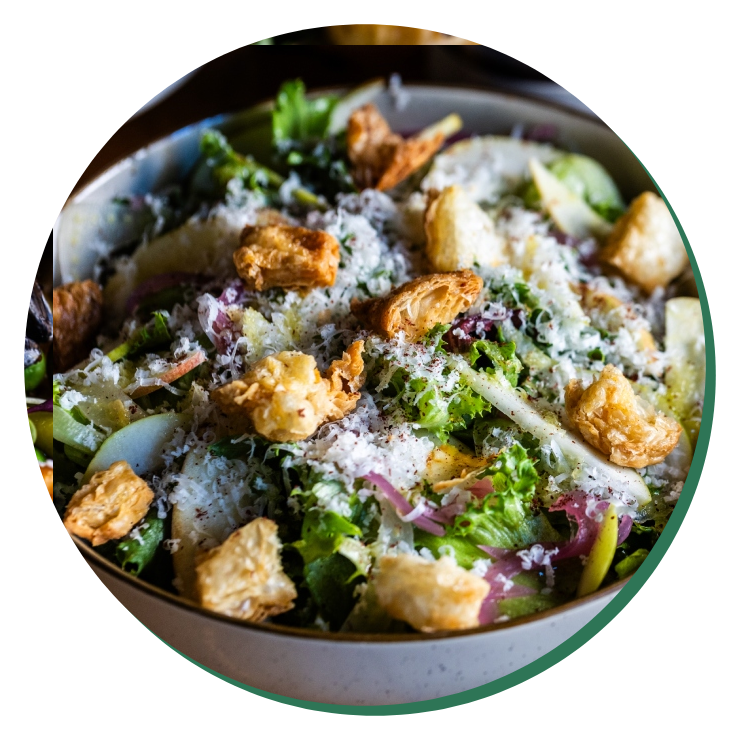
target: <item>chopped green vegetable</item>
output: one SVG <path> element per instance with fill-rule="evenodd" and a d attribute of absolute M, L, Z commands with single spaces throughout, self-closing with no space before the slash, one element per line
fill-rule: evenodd
<path fill-rule="evenodd" d="M 116 557 L 122 568 L 135 576 L 140 574 L 151 561 L 163 539 L 164 533 L 164 521 L 158 516 L 156 511 L 152 510 L 144 519 L 142 523 L 135 531 L 136 537 L 128 537 L 120 542 L 116 548 Z"/>
<path fill-rule="evenodd" d="M 172 340 L 167 324 L 170 315 L 164 311 L 155 311 L 151 324 L 135 331 L 129 339 L 106 354 L 112 362 L 150 351 L 160 350 L 168 347 Z"/>
<path fill-rule="evenodd" d="M 470 502 L 464 514 L 456 518 L 454 525 L 446 530 L 449 535 L 467 538 L 472 544 L 511 549 L 524 547 L 535 542 L 552 541 L 559 537 L 542 513 L 534 513 L 531 507 L 539 477 L 532 459 L 521 444 L 515 443 L 508 449 L 502 452 L 493 466 L 486 469 L 482 475 L 491 477 L 494 492 L 486 496 L 481 504 Z"/>
<path fill-rule="evenodd" d="M 310 591 L 313 598 L 319 608 L 323 619 L 329 623 L 332 630 L 338 630 L 354 606 L 356 601 L 354 590 L 358 581 L 352 580 L 356 568 L 351 561 L 339 554 L 335 554 L 330 556 L 317 559 L 305 566 L 304 571 L 305 582 Z"/>
<path fill-rule="evenodd" d="M 546 595 L 538 592 L 533 595 L 513 598 L 509 598 L 499 601 L 498 606 L 501 614 L 507 616 L 512 619 L 533 614 L 539 611 L 543 611 L 558 606 L 561 602 L 558 598 L 551 594 Z"/>
<path fill-rule="evenodd" d="M 272 118 L 273 139 L 278 148 L 288 148 L 293 141 L 305 142 L 313 140 L 319 140 L 326 136 L 332 112 L 338 101 L 338 97 L 333 95 L 320 96 L 313 99 L 307 99 L 305 86 L 301 79 L 283 82 L 276 97 Z"/>
<path fill-rule="evenodd" d="M 338 96 L 321 96 L 311 100 L 306 98 L 306 89 L 301 80 L 284 82 L 277 96 L 275 108 L 272 115 L 272 140 L 279 159 L 290 167 L 294 167 L 304 184 L 318 189 L 328 198 L 333 199 L 339 192 L 354 192 L 356 188 L 348 169 L 345 147 L 341 140 L 328 135 L 331 113 L 338 103 Z"/>
<path fill-rule="evenodd" d="M 442 553 L 452 556 L 460 567 L 471 570 L 476 560 L 490 557 L 472 541 L 465 537 L 461 537 L 452 533 L 442 537 L 432 534 L 416 528 L 414 539 L 417 548 L 427 548 L 437 559 Z"/>
<path fill-rule="evenodd" d="M 46 375 L 47 366 L 45 354 L 41 353 L 41 358 L 36 362 L 24 369 L 25 388 L 26 392 L 35 390 L 43 381 Z"/>
<path fill-rule="evenodd" d="M 302 528 L 301 539 L 292 545 L 298 550 L 306 564 L 331 556 L 339 550 L 346 536 L 361 536 L 362 532 L 358 527 L 340 515 L 330 511 L 324 512 L 317 509 L 311 509 L 306 512 Z"/>
<path fill-rule="evenodd" d="M 523 368 L 522 364 L 516 355 L 516 347 L 514 342 L 509 342 L 502 344 L 486 340 L 479 340 L 471 345 L 469 353 L 470 364 L 477 369 L 493 373 L 498 369 L 502 372 L 507 380 L 513 387 L 517 386 L 519 375 Z"/>
<path fill-rule="evenodd" d="M 626 557 L 617 564 L 614 569 L 619 578 L 622 579 L 635 572 L 649 555 L 649 551 L 645 549 L 641 548 L 635 551 Z"/>
<path fill-rule="evenodd" d="M 35 444 L 38 435 L 36 427 L 32 420 L 29 418 L 28 420 L 33 444 Z"/>
<path fill-rule="evenodd" d="M 446 440 L 451 432 L 464 429 L 477 417 L 490 410 L 490 404 L 466 385 L 458 384 L 455 391 L 446 393 L 435 383 L 425 378 L 409 376 L 405 369 L 399 368 L 392 376 L 386 393 L 392 400 L 398 402 L 403 409 L 406 418 L 418 427 L 429 431 L 442 441 Z"/>
<path fill-rule="evenodd" d="M 208 449 L 212 455 L 229 459 L 237 459 L 244 458 L 252 454 L 255 445 L 250 437 L 227 437 L 211 444 Z"/>
<path fill-rule="evenodd" d="M 278 191 L 285 179 L 274 171 L 258 163 L 251 156 L 244 156 L 234 151 L 224 136 L 218 130 L 206 130 L 203 134 L 201 140 L 201 152 L 209 165 L 218 184 L 223 190 L 233 178 L 239 178 L 247 188 L 265 193 Z M 320 208 L 327 207 L 317 195 L 303 188 L 297 188 L 292 191 L 293 197 L 300 203 Z"/>

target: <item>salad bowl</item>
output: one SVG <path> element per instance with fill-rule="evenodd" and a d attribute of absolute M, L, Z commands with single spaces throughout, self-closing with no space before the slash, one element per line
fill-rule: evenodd
<path fill-rule="evenodd" d="M 475 629 L 417 634 L 328 633 L 228 618 L 129 575 L 76 537 L 72 538 L 98 578 L 142 624 L 177 651 L 207 669 L 252 690 L 276 696 L 285 701 L 326 703 L 335 706 L 376 706 L 403 705 L 459 695 L 524 669 L 571 639 L 600 614 L 608 615 L 626 580 L 559 607 L 530 616 Z M 70 198 L 54 229 L 54 285 L 90 277 L 99 263 L 99 239 L 112 249 L 122 249 L 128 242 L 127 213 L 109 207 L 109 201 L 156 192 L 189 176 L 198 160 L 201 130 L 217 127 L 234 143 L 244 139 L 253 144 L 264 132 L 272 105 L 264 104 L 244 112 L 204 120 L 155 142 L 106 171 Z M 618 137 L 599 120 L 546 103 L 486 90 L 427 86 L 405 86 L 398 104 L 385 90 L 373 99 L 394 130 L 419 130 L 434 120 L 458 112 L 468 133 L 509 135 L 523 126 L 556 130 L 560 146 L 592 156 L 608 170 L 627 200 L 655 187 L 643 167 Z"/>

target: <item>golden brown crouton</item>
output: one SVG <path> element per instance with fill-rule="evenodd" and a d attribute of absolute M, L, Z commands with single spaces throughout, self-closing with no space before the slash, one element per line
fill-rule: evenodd
<path fill-rule="evenodd" d="M 482 279 L 470 270 L 433 274 L 420 277 L 399 287 L 384 297 L 362 301 L 352 300 L 351 311 L 368 328 L 390 338 L 400 331 L 404 331 L 408 341 L 414 342 L 422 337 L 437 324 L 449 324 L 460 313 L 468 309 L 476 299 L 483 286 Z"/>
<path fill-rule="evenodd" d="M 64 524 L 69 532 L 90 541 L 93 546 L 101 545 L 108 541 L 122 538 L 145 516 L 155 495 L 145 481 L 136 475 L 127 462 L 119 461 L 112 464 L 107 470 L 95 474 L 87 484 L 83 486 L 74 494 L 69 503 L 64 518 Z"/>
<path fill-rule="evenodd" d="M 283 352 L 259 360 L 242 378 L 212 392 L 211 397 L 226 415 L 240 418 L 244 424 L 251 424 L 259 434 L 270 440 L 282 442 L 303 440 L 313 434 L 319 426 L 326 422 L 340 419 L 353 410 L 360 395 L 358 391 L 363 382 L 362 373 L 364 366 L 361 355 L 364 342 L 358 341 L 351 345 L 340 360 L 334 362 L 328 371 L 326 377 L 322 378 L 313 357 L 299 352 Z"/>
<path fill-rule="evenodd" d="M 342 359 L 334 361 L 326 373 L 326 379 L 329 384 L 329 392 L 332 403 L 332 412 L 328 420 L 339 420 L 353 410 L 360 396 L 359 390 L 364 383 L 364 363 L 362 357 L 364 341 L 358 340 L 351 345 L 343 354 Z"/>
<path fill-rule="evenodd" d="M 418 630 L 426 632 L 472 628 L 478 626 L 480 608 L 490 589 L 487 582 L 457 565 L 453 560 L 443 557 L 433 563 L 419 556 L 400 554 L 384 556 L 380 561 L 375 587 L 379 603 L 392 617 L 405 621 Z"/>
<path fill-rule="evenodd" d="M 498 266 L 508 262 L 504 241 L 497 235 L 491 218 L 466 193 L 461 186 L 453 185 L 434 195 L 430 196 L 424 218 L 426 241 L 425 251 L 433 272 L 447 272 L 470 268 L 476 265 Z"/>
<path fill-rule="evenodd" d="M 41 473 L 45 484 L 51 498 L 53 498 L 53 467 L 43 463 L 40 467 Z"/>
<path fill-rule="evenodd" d="M 635 394 L 629 382 L 617 367 L 607 364 L 598 378 L 585 390 L 579 380 L 571 380 L 565 390 L 566 413 L 570 424 L 580 432 L 587 442 L 608 456 L 611 461 L 621 466 L 640 468 L 663 461 L 678 443 L 683 428 L 671 418 L 659 412 Z"/>
<path fill-rule="evenodd" d="M 196 589 L 201 604 L 206 608 L 231 617 L 258 622 L 292 609 L 297 595 L 295 585 L 283 571 L 280 559 L 281 544 L 278 537 L 276 523 L 266 518 L 258 518 L 232 533 L 223 544 L 199 556 L 196 567 Z"/>
<path fill-rule="evenodd" d="M 601 259 L 619 270 L 626 278 L 640 286 L 649 295 L 656 287 L 665 287 L 688 266 L 688 257 L 678 229 L 667 206 L 659 196 L 651 192 L 646 192 L 635 198 L 627 211 L 616 223 L 601 253 Z"/>
<path fill-rule="evenodd" d="M 54 367 L 56 372 L 64 372 L 87 356 L 93 344 L 93 340 L 101 325 L 102 317 L 102 296 L 100 288 L 92 281 L 76 282 L 53 289 L 53 316 L 54 336 L 53 349 Z"/>
<path fill-rule="evenodd" d="M 279 225 L 246 226 L 241 233 L 241 247 L 233 253 L 234 264 L 241 279 L 259 291 L 274 287 L 295 288 L 307 288 L 331 286 L 335 283 L 340 258 L 338 242 L 333 236 L 323 231 L 313 230 L 295 226 Z"/>
<path fill-rule="evenodd" d="M 349 119 L 347 133 L 347 144 L 348 156 L 354 167 L 353 178 L 360 188 L 374 188 L 378 190 L 389 190 L 425 164 L 440 149 L 445 137 L 442 133 L 425 136 L 418 136 L 405 140 L 399 135 L 392 132 L 387 122 L 382 116 L 375 105 L 367 104 L 353 113 Z"/>

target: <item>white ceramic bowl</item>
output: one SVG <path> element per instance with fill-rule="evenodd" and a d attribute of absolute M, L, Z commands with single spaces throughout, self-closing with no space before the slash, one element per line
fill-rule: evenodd
<path fill-rule="evenodd" d="M 249 623 L 219 616 L 126 574 L 77 540 L 79 549 L 103 583 L 149 630 L 193 660 L 242 684 L 292 699 L 344 705 L 386 705 L 432 700 L 479 687 L 522 668 L 547 654 L 578 632 L 615 598 L 623 583 L 534 617 L 469 631 L 427 635 L 327 635 L 312 631 Z M 551 124 L 557 126 L 561 146 L 592 155 L 608 169 L 628 200 L 654 185 L 631 151 L 600 121 L 552 105 L 494 92 L 427 86 L 408 86 L 409 104 L 398 110 L 385 92 L 376 102 L 395 130 L 416 130 L 456 110 L 463 117 L 465 129 L 475 133 L 509 134 L 515 124 Z M 89 276 L 98 254 L 90 244 L 99 233 L 106 236 L 103 204 L 120 195 L 145 194 L 184 177 L 197 161 L 200 129 L 216 125 L 232 139 L 241 134 L 256 136 L 255 129 L 265 123 L 267 106 L 263 105 L 242 113 L 211 119 L 181 130 L 112 167 L 78 193 L 68 204 L 56 226 L 54 240 L 54 284 Z"/>

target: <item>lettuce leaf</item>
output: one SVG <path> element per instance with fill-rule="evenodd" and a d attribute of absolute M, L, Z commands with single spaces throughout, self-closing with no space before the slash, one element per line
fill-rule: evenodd
<path fill-rule="evenodd" d="M 501 343 L 485 340 L 479 340 L 471 344 L 469 355 L 469 359 L 472 366 L 479 370 L 485 370 L 492 374 L 498 369 L 503 373 L 506 379 L 513 387 L 517 386 L 519 375 L 523 368 L 522 364 L 516 355 L 516 346 L 514 342 Z"/>
<path fill-rule="evenodd" d="M 357 191 L 349 171 L 344 141 L 328 134 L 332 113 L 340 100 L 335 96 L 322 96 L 310 100 L 306 98 L 306 88 L 301 80 L 286 81 L 281 87 L 277 96 L 272 117 L 272 137 L 277 159 L 282 163 L 294 168 L 304 184 L 318 191 L 328 199 L 334 199 L 338 193 Z"/>
<path fill-rule="evenodd" d="M 306 564 L 334 555 L 342 545 L 346 537 L 359 537 L 363 534 L 360 528 L 342 516 L 334 512 L 321 510 L 314 508 L 306 512 L 302 526 L 301 538 L 292 544 L 299 552 Z"/>
<path fill-rule="evenodd" d="M 533 511 L 532 505 L 539 476 L 527 451 L 520 443 L 516 443 L 501 453 L 494 465 L 483 472 L 482 477 L 490 476 L 495 492 L 485 497 L 481 504 L 473 503 L 469 504 L 464 514 L 456 518 L 454 526 L 447 529 L 447 535 L 465 538 L 473 544 L 510 549 L 522 548 L 537 542 L 549 542 L 559 540 L 559 536 L 542 513 Z"/>
<path fill-rule="evenodd" d="M 466 429 L 477 417 L 491 410 L 489 402 L 466 385 L 458 384 L 455 391 L 444 393 L 439 385 L 424 378 L 411 378 L 404 369 L 400 368 L 392 375 L 386 394 L 399 403 L 407 420 L 413 423 L 415 427 L 427 430 L 442 441 L 447 440 L 451 432 Z"/>
<path fill-rule="evenodd" d="M 304 576 L 306 584 L 314 601 L 317 605 L 323 619 L 329 623 L 331 630 L 338 630 L 342 625 L 352 610 L 356 602 L 354 591 L 356 583 L 352 581 L 354 566 L 348 559 L 337 553 L 328 557 L 319 558 L 304 567 Z"/>
<path fill-rule="evenodd" d="M 649 551 L 645 549 L 641 548 L 635 551 L 616 564 L 614 569 L 619 578 L 622 579 L 635 572 L 649 555 Z"/>
<path fill-rule="evenodd" d="M 279 148 L 290 146 L 291 142 L 304 142 L 321 139 L 326 136 L 332 112 L 338 101 L 338 97 L 333 95 L 320 96 L 310 100 L 306 98 L 306 86 L 300 78 L 282 83 L 276 98 L 272 118 L 273 143 Z"/>
<path fill-rule="evenodd" d="M 437 558 L 443 553 L 450 554 L 456 561 L 459 566 L 468 569 L 472 568 L 476 560 L 488 558 L 488 554 L 479 548 L 476 544 L 466 537 L 460 537 L 452 534 L 441 537 L 426 532 L 416 528 L 414 535 L 414 543 L 417 548 L 427 548 Z"/>

